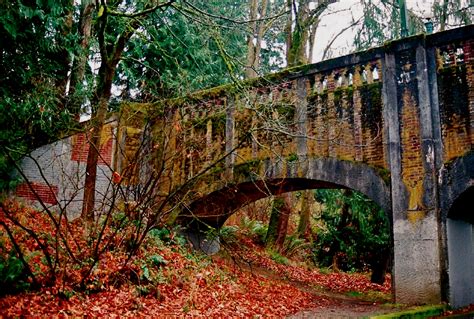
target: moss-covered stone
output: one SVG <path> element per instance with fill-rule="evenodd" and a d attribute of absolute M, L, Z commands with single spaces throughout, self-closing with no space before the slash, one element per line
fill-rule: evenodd
<path fill-rule="evenodd" d="M 378 82 L 374 82 L 376 83 L 366 84 L 358 88 L 361 97 L 362 107 L 361 111 L 362 121 L 362 128 L 369 130 L 372 136 L 378 135 L 381 127 L 382 121 L 382 109 L 383 105 L 382 96 L 382 83 Z"/>
<path fill-rule="evenodd" d="M 396 318 L 405 319 L 418 319 L 429 318 L 437 316 L 444 312 L 446 309 L 446 305 L 436 305 L 432 306 L 422 306 L 407 310 L 394 313 L 375 316 L 370 317 L 370 319 L 398 319 Z"/>
<path fill-rule="evenodd" d="M 286 161 L 290 163 L 298 161 L 298 155 L 294 153 L 292 153 L 288 155 L 286 159 L 288 160 Z"/>
<path fill-rule="evenodd" d="M 260 166 L 262 163 L 262 161 L 257 159 L 253 159 L 244 163 L 239 164 L 235 166 L 233 171 L 234 173 L 234 177 L 238 179 L 244 179 L 252 178 L 257 176 L 259 172 Z"/>

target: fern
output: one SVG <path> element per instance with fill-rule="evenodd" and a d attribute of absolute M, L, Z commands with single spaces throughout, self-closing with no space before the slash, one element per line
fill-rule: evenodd
<path fill-rule="evenodd" d="M 311 248 L 311 243 L 307 242 L 305 239 L 297 237 L 293 235 L 291 236 L 286 237 L 284 244 L 281 250 L 281 253 L 290 258 L 296 255 L 297 253 L 307 249 Z"/>
<path fill-rule="evenodd" d="M 252 237 L 262 243 L 265 241 L 266 233 L 267 235 L 268 226 L 263 224 L 259 221 L 249 219 L 248 217 L 244 217 L 241 222 L 242 228 L 250 237 Z"/>

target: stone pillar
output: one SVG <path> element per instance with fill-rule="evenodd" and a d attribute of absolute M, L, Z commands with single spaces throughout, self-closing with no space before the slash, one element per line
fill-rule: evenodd
<path fill-rule="evenodd" d="M 403 48 L 392 47 L 393 51 L 387 51 L 383 62 L 384 100 L 384 117 L 388 123 L 388 132 L 386 140 L 389 153 L 389 160 L 391 175 L 393 226 L 394 262 L 393 269 L 395 298 L 397 302 L 411 304 L 439 303 L 441 300 L 439 231 L 435 166 L 434 134 L 432 116 L 432 106 L 429 88 L 428 72 L 425 49 L 417 42 Z"/>

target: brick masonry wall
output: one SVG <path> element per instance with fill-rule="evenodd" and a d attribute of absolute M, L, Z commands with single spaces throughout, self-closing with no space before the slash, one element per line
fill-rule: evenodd
<path fill-rule="evenodd" d="M 403 150 L 402 165 L 402 178 L 410 193 L 408 208 L 412 211 L 415 211 L 423 208 L 422 200 L 423 188 L 424 168 L 422 158 L 422 153 L 420 149 L 421 142 L 420 133 L 420 124 L 418 106 L 416 101 L 409 90 L 405 89 L 402 94 L 402 110 L 400 116 L 401 145 Z"/>
<path fill-rule="evenodd" d="M 63 210 L 72 218 L 79 216 L 82 208 L 83 185 L 87 155 L 84 134 L 78 134 L 63 139 L 51 144 L 45 145 L 31 152 L 29 156 L 24 158 L 21 163 L 21 168 L 27 179 L 20 184 L 15 191 L 15 195 L 33 205 L 41 208 L 37 197 L 48 207 L 56 211 Z M 112 171 L 110 166 L 113 162 L 114 135 L 116 122 L 109 122 L 104 128 L 104 133 L 100 153 L 101 160 L 98 166 L 96 196 L 98 204 L 103 203 L 108 191 Z"/>
<path fill-rule="evenodd" d="M 473 40 L 469 40 L 461 43 L 456 43 L 438 48 L 438 86 L 441 124 L 443 143 L 444 161 L 449 162 L 465 154 L 473 149 L 474 141 L 474 65 Z"/>
<path fill-rule="evenodd" d="M 375 61 L 364 65 L 355 67 L 351 69 L 341 69 L 333 71 L 330 75 L 315 75 L 315 84 L 308 101 L 308 112 L 309 124 L 308 137 L 309 152 L 312 156 L 331 157 L 352 161 L 362 161 L 370 165 L 387 169 L 387 161 L 383 146 L 384 139 L 382 109 L 380 61 Z"/>
<path fill-rule="evenodd" d="M 29 182 L 31 183 L 23 183 L 18 186 L 16 190 L 16 195 L 30 200 L 35 201 L 39 198 L 43 203 L 47 204 L 54 205 L 58 204 L 58 193 L 59 191 L 58 186 L 53 185 L 49 185 L 44 183 Z"/>
<path fill-rule="evenodd" d="M 463 49 L 464 53 L 464 58 L 466 63 L 467 75 L 467 82 L 469 89 L 468 97 L 469 103 L 469 118 L 470 116 L 469 124 L 471 145 L 471 149 L 473 148 L 474 140 L 474 41 L 472 38 L 471 40 L 465 41 Z"/>

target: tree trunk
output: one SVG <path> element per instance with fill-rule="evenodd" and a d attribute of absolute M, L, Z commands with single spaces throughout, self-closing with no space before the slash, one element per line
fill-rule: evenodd
<path fill-rule="evenodd" d="M 293 66 L 300 65 L 307 63 L 306 51 L 308 36 L 307 32 L 300 23 L 301 22 L 297 21 L 296 22 L 295 30 L 293 31 L 291 44 L 288 50 L 288 60 L 287 62 L 289 66 Z"/>
<path fill-rule="evenodd" d="M 448 18 L 448 11 L 449 1 L 447 0 L 443 0 L 443 2 L 441 6 L 440 26 L 440 31 L 445 31 Z"/>
<path fill-rule="evenodd" d="M 275 244 L 280 250 L 283 248 L 287 233 L 288 229 L 289 218 L 291 213 L 291 205 L 290 198 L 288 194 L 283 194 L 284 204 L 280 212 L 280 216 L 278 226 L 278 232 Z"/>
<path fill-rule="evenodd" d="M 83 208 L 80 216 L 89 222 L 94 219 L 95 196 L 97 169 L 100 147 L 100 140 L 108 109 L 108 103 L 111 96 L 111 92 L 113 80 L 117 66 L 121 59 L 123 52 L 128 41 L 140 24 L 139 20 L 135 20 L 130 24 L 128 29 L 121 34 L 117 39 L 110 53 L 107 50 L 107 45 L 105 37 L 105 27 L 107 23 L 107 15 L 106 10 L 99 19 L 99 33 L 98 35 L 101 58 L 101 63 L 98 75 L 98 83 L 96 88 L 95 95 L 91 102 L 93 114 L 89 131 L 91 134 L 89 141 L 89 149 L 86 167 L 86 175 L 84 189 Z"/>
<path fill-rule="evenodd" d="M 313 59 L 315 40 L 316 42 L 316 32 L 319 26 L 319 19 L 317 19 L 317 21 L 313 24 L 310 26 L 309 35 L 309 50 L 307 59 L 309 63 L 313 63 L 314 59 Z"/>
<path fill-rule="evenodd" d="M 344 189 L 341 193 L 342 197 L 341 200 L 341 218 L 339 223 L 336 227 L 336 231 L 339 235 L 340 241 L 334 241 L 330 248 L 330 252 L 332 253 L 333 257 L 333 270 L 338 271 L 341 265 L 341 260 L 340 260 L 343 255 L 341 251 L 341 242 L 347 237 L 347 233 L 345 232 L 345 228 L 349 225 L 351 218 L 351 214 L 349 205 L 345 200 L 352 194 L 352 190 Z"/>
<path fill-rule="evenodd" d="M 290 213 L 291 211 L 289 200 L 289 196 L 286 194 L 275 197 L 273 201 L 269 224 L 266 237 L 265 242 L 267 246 L 274 246 L 280 249 L 282 248 L 286 237 Z"/>
<path fill-rule="evenodd" d="M 286 58 L 287 64 L 290 59 L 289 56 L 289 50 L 293 41 L 292 40 L 292 28 L 293 22 L 292 15 L 294 14 L 293 9 L 293 1 L 295 0 L 287 0 L 287 9 L 289 12 L 287 21 L 285 27 L 286 39 Z"/>
<path fill-rule="evenodd" d="M 108 104 L 111 94 L 112 81 L 115 72 L 116 66 L 110 66 L 107 61 L 102 61 L 99 72 L 99 81 L 101 81 L 96 91 L 96 97 L 93 101 L 92 106 L 96 111 L 93 115 L 91 122 L 90 129 L 87 131 L 90 132 L 89 143 L 89 148 L 86 167 L 86 174 L 84 188 L 83 206 L 81 216 L 85 220 L 90 221 L 94 220 L 95 193 L 96 185 L 97 167 L 99 155 L 101 136 L 108 109 Z"/>
<path fill-rule="evenodd" d="M 83 0 L 81 7 L 81 13 L 79 22 L 80 50 L 73 62 L 70 85 L 68 94 L 70 99 L 68 107 L 71 113 L 75 115 L 77 120 L 79 120 L 81 111 L 81 106 L 84 101 L 81 97 L 75 96 L 77 90 L 82 84 L 84 77 L 87 64 L 89 48 L 89 43 L 91 35 L 92 25 L 92 14 L 95 6 L 92 0 Z"/>
<path fill-rule="evenodd" d="M 310 231 L 311 205 L 312 201 L 311 201 L 313 194 L 311 190 L 304 190 L 302 194 L 300 201 L 301 201 L 301 206 L 300 217 L 297 231 L 300 238 L 310 239 Z"/>
<path fill-rule="evenodd" d="M 58 76 L 55 84 L 57 89 L 58 94 L 61 108 L 63 108 L 65 104 L 66 98 L 66 89 L 68 81 L 68 73 L 70 69 L 70 52 L 66 47 L 68 46 L 67 39 L 71 33 L 72 29 L 73 21 L 73 9 L 72 11 L 73 1 L 69 0 L 69 4 L 66 6 L 68 7 L 64 14 L 64 22 L 60 28 L 60 37 L 56 40 L 61 48 L 55 55 L 59 66 L 57 70 Z"/>
<path fill-rule="evenodd" d="M 256 58 L 255 51 L 255 47 L 259 43 L 254 43 L 257 25 L 257 21 L 256 21 L 258 10 L 258 0 L 249 0 L 250 11 L 249 17 L 250 21 L 249 27 L 251 31 L 251 35 L 248 35 L 247 42 L 247 62 L 246 66 L 245 73 L 246 78 L 253 78 L 257 76 L 256 69 L 255 71 L 254 65 Z"/>
<path fill-rule="evenodd" d="M 245 73 L 246 78 L 254 78 L 258 76 L 257 71 L 260 65 L 260 55 L 263 36 L 265 32 L 265 25 L 263 21 L 255 21 L 258 19 L 262 19 L 266 17 L 267 5 L 267 0 L 262 0 L 260 8 L 260 16 L 259 13 L 259 9 L 258 0 L 250 0 L 250 27 L 252 34 L 248 36 L 247 43 L 247 62 L 246 66 Z"/>
<path fill-rule="evenodd" d="M 371 268 L 372 272 L 371 277 L 371 281 L 372 283 L 376 283 L 381 285 L 385 283 L 385 278 L 389 263 L 390 259 L 390 248 L 386 248 L 381 251 L 377 255 L 373 256 L 373 259 L 371 263 Z"/>
<path fill-rule="evenodd" d="M 287 51 L 287 62 L 288 66 L 294 66 L 308 63 L 312 58 L 313 51 L 312 47 L 308 50 L 308 41 L 311 46 L 314 46 L 315 36 L 321 14 L 327 9 L 329 3 L 338 2 L 335 0 L 320 0 L 313 2 L 317 7 L 310 9 L 309 3 L 313 1 L 305 0 L 287 0 L 287 7 L 292 12 L 289 16 L 287 24 L 285 29 L 287 33 L 286 45 Z"/>

